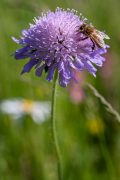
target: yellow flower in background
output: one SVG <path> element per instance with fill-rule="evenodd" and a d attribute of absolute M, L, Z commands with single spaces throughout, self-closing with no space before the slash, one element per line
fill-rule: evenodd
<path fill-rule="evenodd" d="M 105 127 L 103 121 L 99 118 L 94 118 L 96 119 L 91 119 L 87 121 L 87 124 L 88 130 L 91 134 L 96 135 L 94 134 L 99 134 L 104 131 Z"/>

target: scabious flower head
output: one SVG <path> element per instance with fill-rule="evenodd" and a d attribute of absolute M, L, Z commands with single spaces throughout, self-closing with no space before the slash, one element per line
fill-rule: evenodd
<path fill-rule="evenodd" d="M 22 59 L 29 58 L 29 62 L 23 67 L 21 74 L 28 72 L 34 67 L 36 72 L 36 75 L 40 77 L 44 69 L 47 75 L 46 79 L 49 81 L 52 81 L 55 70 L 57 70 L 59 75 L 59 84 L 64 87 L 69 83 L 71 79 L 75 80 L 74 71 L 75 70 L 81 71 L 85 69 L 89 71 L 94 77 L 96 73 L 96 69 L 93 64 L 98 66 L 102 66 L 104 60 L 106 60 L 101 56 L 106 52 L 107 46 L 106 44 L 103 48 L 96 46 L 93 50 L 93 43 L 89 37 L 87 39 L 86 35 L 79 31 L 80 27 L 85 23 L 86 19 L 80 16 L 78 16 L 76 10 L 64 10 L 58 7 L 55 12 L 48 11 L 48 12 L 40 17 L 34 19 L 34 24 L 30 24 L 29 29 L 22 31 L 22 35 L 19 40 L 15 38 L 12 39 L 23 47 L 19 49 L 15 52 L 15 59 Z"/>

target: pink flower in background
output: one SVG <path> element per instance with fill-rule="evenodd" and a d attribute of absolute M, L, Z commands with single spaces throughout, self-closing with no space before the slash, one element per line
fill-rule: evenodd
<path fill-rule="evenodd" d="M 78 73 L 76 70 L 75 75 L 75 77 L 78 82 L 76 83 L 73 81 L 70 83 L 69 88 L 70 97 L 73 103 L 78 104 L 82 102 L 85 98 L 85 94 L 83 88 L 84 83 L 85 75 L 82 71 L 82 73 Z"/>
<path fill-rule="evenodd" d="M 108 60 L 104 62 L 104 64 L 103 69 L 102 67 L 100 72 L 102 72 L 100 74 L 103 79 L 108 81 L 109 80 L 111 79 L 113 71 L 112 72 L 114 61 L 113 60 L 114 58 L 115 60 L 114 55 L 112 52 L 108 51 L 105 55 L 105 59 L 106 59 Z"/>

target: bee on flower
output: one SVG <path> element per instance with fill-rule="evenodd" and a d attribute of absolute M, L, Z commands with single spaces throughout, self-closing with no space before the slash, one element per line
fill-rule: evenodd
<path fill-rule="evenodd" d="M 97 30 L 94 26 L 84 23 L 80 26 L 79 32 L 83 33 L 86 37 L 81 40 L 84 40 L 88 38 L 90 38 L 93 44 L 92 49 L 93 50 L 94 50 L 96 46 L 100 48 L 104 48 L 106 46 L 104 40 L 105 39 L 110 39 L 108 35 L 107 35 L 103 32 Z"/>
<path fill-rule="evenodd" d="M 21 74 L 28 72 L 34 67 L 37 76 L 40 77 L 43 71 L 45 71 L 47 75 L 46 78 L 48 81 L 52 81 L 53 77 L 55 71 L 59 72 L 58 73 L 59 84 L 63 87 L 67 86 L 71 80 L 75 80 L 74 70 L 80 72 L 86 70 L 95 77 L 97 72 L 96 66 L 102 66 L 105 59 L 102 55 L 107 52 L 108 45 L 105 44 L 104 39 L 110 39 L 105 33 L 99 31 L 92 26 L 86 23 L 86 18 L 79 16 L 75 10 L 71 10 L 69 9 L 65 10 L 58 8 L 53 12 L 49 11 L 45 14 L 40 17 L 34 19 L 34 24 L 30 24 L 30 27 L 27 29 L 22 31 L 22 34 L 19 39 L 14 38 L 12 39 L 22 47 L 17 50 L 14 55 L 17 60 L 29 58 L 29 62 L 26 63 L 22 70 Z"/>

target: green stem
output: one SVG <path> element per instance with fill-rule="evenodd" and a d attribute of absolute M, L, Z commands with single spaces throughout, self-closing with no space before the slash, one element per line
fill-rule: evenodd
<path fill-rule="evenodd" d="M 56 121 L 55 115 L 56 109 L 56 99 L 57 89 L 57 85 L 58 73 L 59 72 L 55 71 L 53 83 L 52 97 L 51 112 L 51 122 L 52 134 L 54 146 L 56 154 L 57 160 L 58 176 L 58 180 L 62 180 L 62 172 L 61 159 L 61 155 L 58 141 L 57 136 Z"/>

